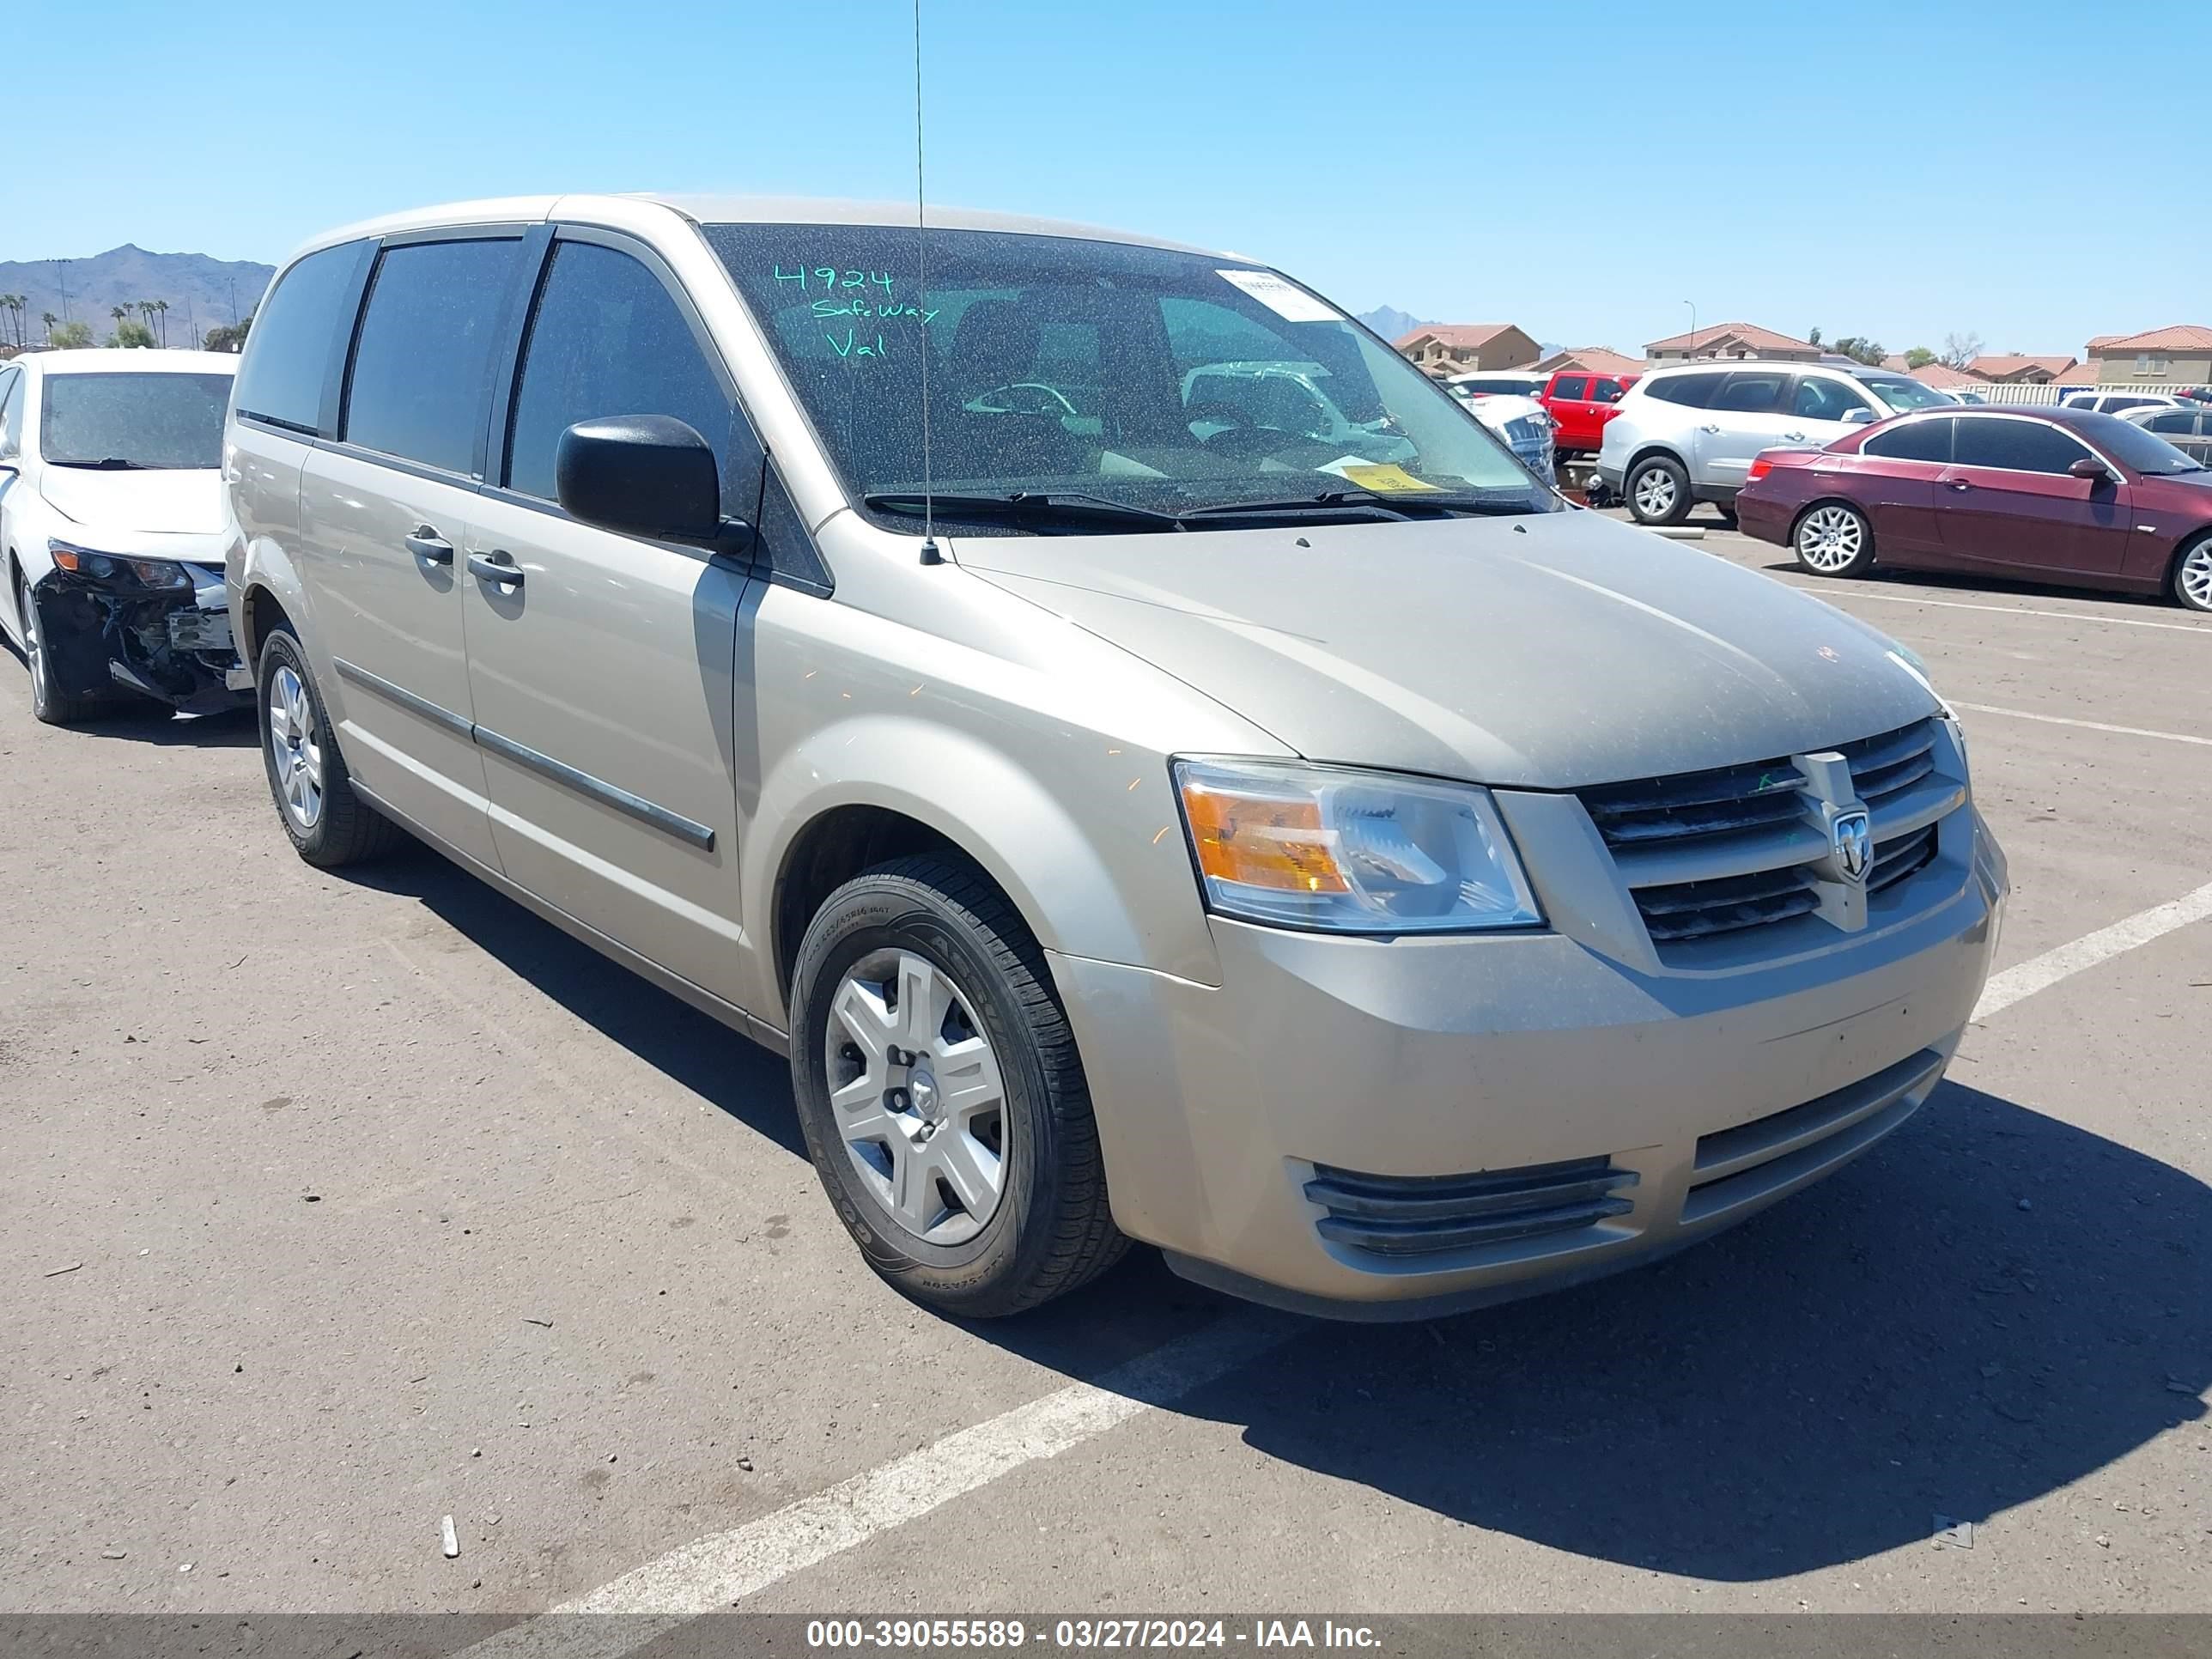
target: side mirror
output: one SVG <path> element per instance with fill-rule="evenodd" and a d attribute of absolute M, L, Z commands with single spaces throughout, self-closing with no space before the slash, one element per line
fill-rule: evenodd
<path fill-rule="evenodd" d="M 1848 410 L 1843 418 L 1844 424 L 1850 426 L 1870 424 L 1877 418 L 1873 410 L 1862 405 Z"/>
<path fill-rule="evenodd" d="M 556 499 L 562 508 L 580 521 L 626 534 L 732 553 L 743 552 L 751 541 L 751 527 L 741 520 L 723 519 L 720 509 L 719 467 L 711 447 L 696 429 L 680 420 L 663 416 L 623 416 L 580 422 L 568 428 L 559 439 L 556 459 Z"/>
<path fill-rule="evenodd" d="M 2113 475 L 2104 462 L 2093 457 L 2085 456 L 2073 462 L 2069 469 L 2069 476 L 2094 482 L 2109 482 Z"/>

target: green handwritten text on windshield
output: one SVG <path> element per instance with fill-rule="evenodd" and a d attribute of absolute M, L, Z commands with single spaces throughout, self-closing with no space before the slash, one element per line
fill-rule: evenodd
<path fill-rule="evenodd" d="M 801 265 L 788 270 L 779 263 L 771 266 L 774 283 L 792 284 L 799 294 L 811 295 L 811 314 L 823 325 L 823 338 L 838 358 L 849 362 L 887 357 L 890 355 L 884 323 L 910 322 L 926 328 L 939 311 L 898 297 L 896 280 L 890 273 L 828 265 Z"/>

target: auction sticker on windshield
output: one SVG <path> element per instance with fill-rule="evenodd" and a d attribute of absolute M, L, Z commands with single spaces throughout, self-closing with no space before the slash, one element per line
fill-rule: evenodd
<path fill-rule="evenodd" d="M 1218 275 L 1288 321 L 1340 321 L 1340 314 L 1332 307 L 1272 272 L 1246 270 L 1219 270 Z"/>

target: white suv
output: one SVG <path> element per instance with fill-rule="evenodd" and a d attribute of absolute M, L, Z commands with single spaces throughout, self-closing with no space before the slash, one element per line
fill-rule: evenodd
<path fill-rule="evenodd" d="M 1604 432 L 1597 471 L 1608 489 L 1626 499 L 1632 517 L 1644 525 L 1679 525 L 1696 501 L 1715 502 L 1729 515 L 1753 458 L 1762 450 L 1781 447 L 1820 447 L 1857 427 L 1909 410 L 1951 403 L 1949 396 L 1899 373 L 1806 363 L 1747 362 L 1725 364 L 1694 363 L 1651 372 L 1630 388 Z"/>

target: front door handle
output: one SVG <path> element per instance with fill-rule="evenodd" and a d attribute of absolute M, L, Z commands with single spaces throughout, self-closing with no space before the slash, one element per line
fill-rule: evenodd
<path fill-rule="evenodd" d="M 1707 434 L 1717 434 L 1721 429 L 1717 424 L 1705 424 L 1701 426 L 1697 429 Z"/>
<path fill-rule="evenodd" d="M 1785 432 L 1783 435 L 1786 441 L 1803 441 L 1805 435 L 1802 431 Z"/>
<path fill-rule="evenodd" d="M 428 562 L 450 566 L 453 560 L 454 550 L 452 544 L 440 536 L 433 526 L 424 524 L 404 538 L 404 544 L 412 555 Z"/>
<path fill-rule="evenodd" d="M 471 574 L 483 580 L 507 586 L 519 586 L 524 582 L 525 572 L 513 562 L 511 556 L 504 552 L 495 552 L 489 555 L 470 554 L 465 566 Z"/>
<path fill-rule="evenodd" d="M 1946 480 L 1948 488 L 1955 492 L 1963 492 L 1970 490 L 1974 487 L 1971 480 L 1966 479 Z"/>

